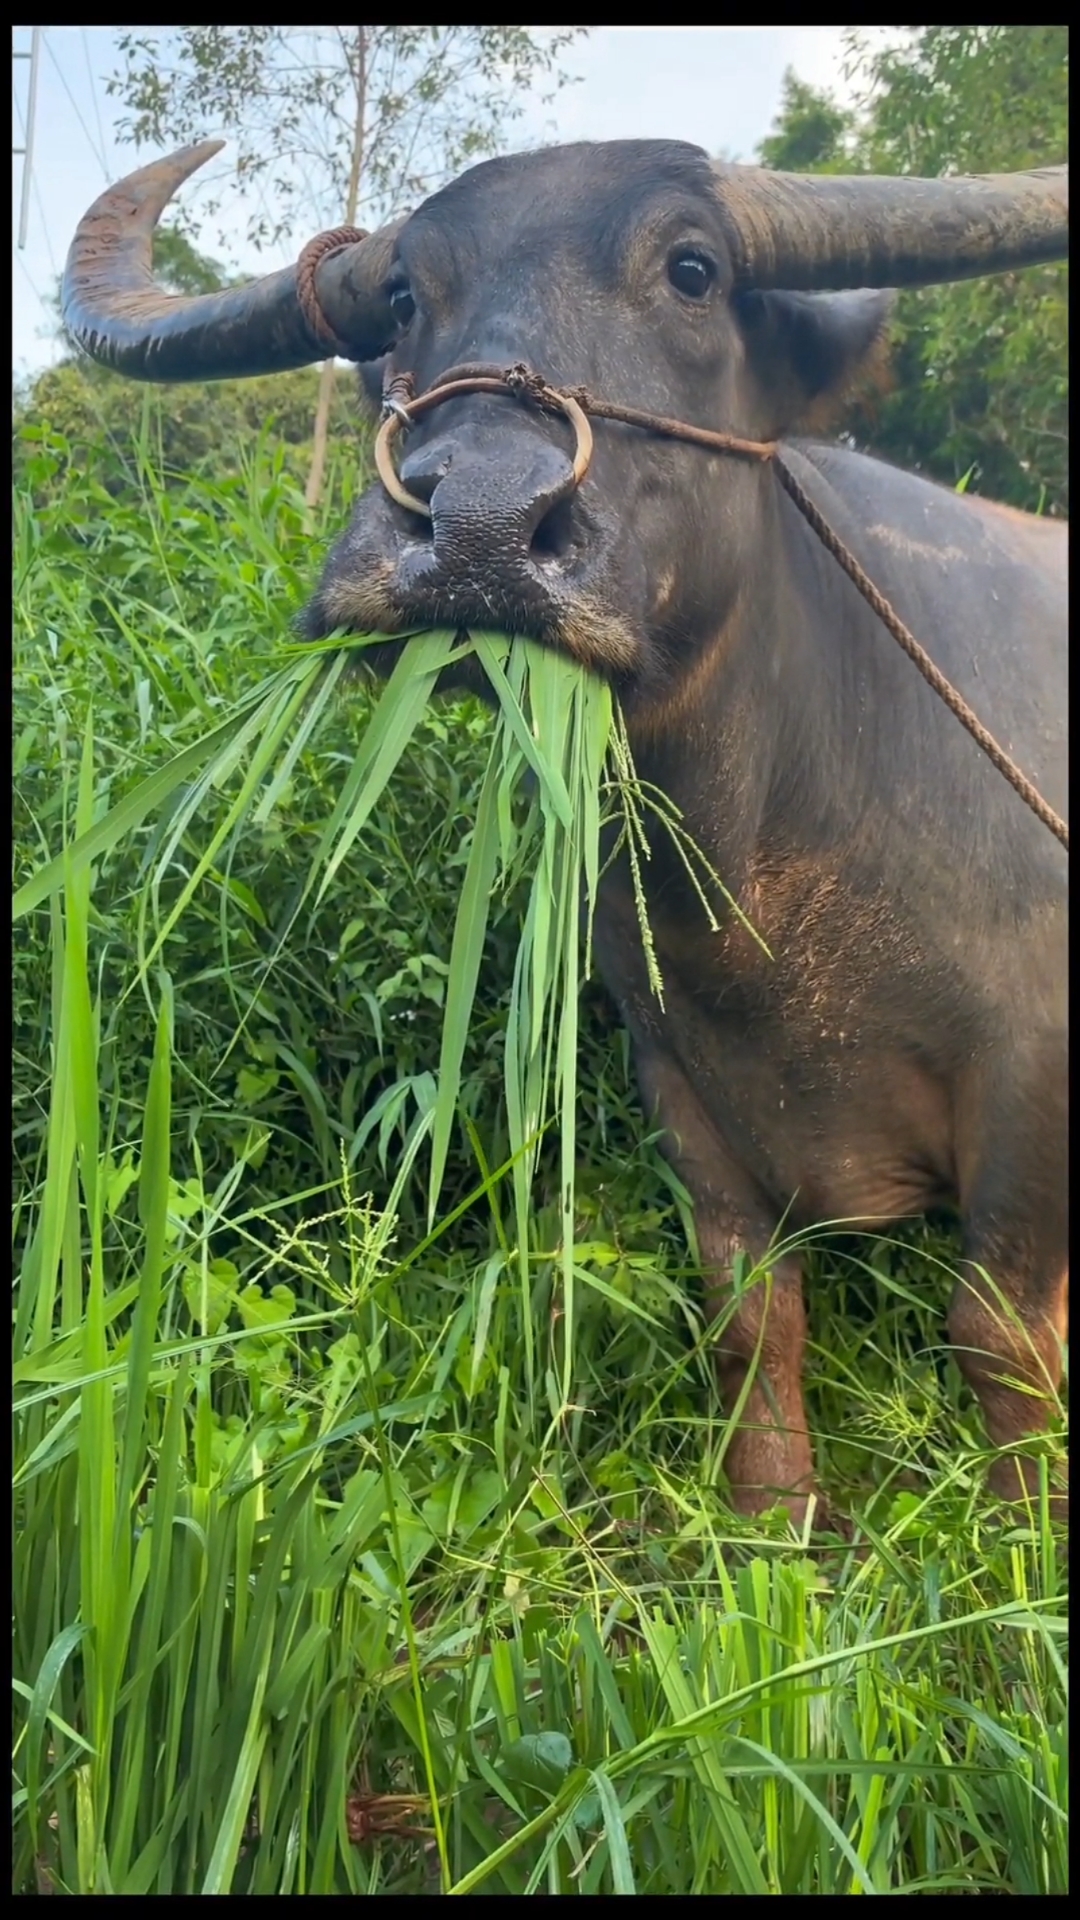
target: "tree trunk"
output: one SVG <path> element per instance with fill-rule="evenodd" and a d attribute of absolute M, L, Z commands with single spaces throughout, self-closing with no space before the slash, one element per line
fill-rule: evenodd
<path fill-rule="evenodd" d="M 311 512 L 318 504 L 321 494 L 325 468 L 329 420 L 336 372 L 336 360 L 332 357 L 322 363 L 313 437 L 313 454 L 305 491 L 306 505 Z M 355 225 L 363 158 L 364 128 L 366 97 L 366 28 L 360 25 L 356 30 L 357 67 L 356 76 L 356 111 L 350 171 L 344 216 L 344 224 Z"/>

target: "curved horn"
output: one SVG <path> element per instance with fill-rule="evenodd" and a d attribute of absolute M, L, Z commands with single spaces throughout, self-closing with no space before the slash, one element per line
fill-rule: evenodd
<path fill-rule="evenodd" d="M 712 166 L 735 265 L 737 286 L 813 291 L 913 286 L 1006 272 L 1068 256 L 1068 167 L 1064 166 L 1011 174 L 923 179 L 900 176 L 802 176 L 716 162 Z"/>
<path fill-rule="evenodd" d="M 138 170 L 104 192 L 81 219 L 68 254 L 62 287 L 62 314 L 69 333 L 91 357 L 131 378 L 159 382 L 243 377 L 301 367 L 329 357 L 337 344 L 313 331 L 298 301 L 295 266 L 241 286 L 199 296 L 168 295 L 155 284 L 151 269 L 152 234 L 164 208 L 185 180 L 223 147 L 224 141 L 210 141 L 183 148 Z M 323 256 L 315 271 L 315 287 L 322 311 L 338 339 L 349 343 L 356 359 L 376 359 L 392 341 L 397 330 L 383 288 L 400 222 Z"/>

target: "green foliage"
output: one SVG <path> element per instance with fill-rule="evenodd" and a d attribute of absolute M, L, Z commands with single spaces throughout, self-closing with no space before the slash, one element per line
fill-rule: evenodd
<path fill-rule="evenodd" d="M 871 451 L 953 485 L 972 469 L 971 489 L 1030 511 L 1068 512 L 1067 268 L 1056 266 L 900 295 L 894 327 L 893 384 L 890 393 L 852 416 L 851 431 Z M 1001 172 L 1062 163 L 1068 156 L 1068 29 L 1061 27 L 932 27 L 901 30 L 901 38 L 881 50 L 852 30 L 851 58 L 867 84 L 858 114 L 843 111 L 829 98 L 788 75 L 780 115 L 758 153 L 766 165 L 825 172 L 851 170 L 936 176 L 948 172 Z"/>
<path fill-rule="evenodd" d="M 771 134 L 760 142 L 756 155 L 763 165 L 779 171 L 802 172 L 843 172 L 857 167 L 854 112 L 841 107 L 826 92 L 817 90 L 800 80 L 791 67 L 783 75 L 780 104 Z"/>
<path fill-rule="evenodd" d="M 872 52 L 855 31 L 852 47 L 871 89 L 872 118 L 868 156 L 876 163 L 890 157 L 893 171 L 934 174 L 1060 164 L 1068 154 L 1068 31 L 1064 26 L 1024 27 L 929 27 L 913 30 L 911 36 Z"/>
<path fill-rule="evenodd" d="M 725 1439 L 683 1215 L 633 1094 L 625 1037 L 588 990 L 580 1001 L 573 1344 L 554 1257 L 521 1283 L 513 1270 L 501 1058 L 525 888 L 491 899 L 439 1217 L 429 1233 L 421 1145 L 431 1108 L 457 908 L 490 750 L 491 717 L 471 701 L 426 708 L 393 778 L 322 899 L 306 906 L 268 969 L 372 710 L 366 683 L 350 679 L 264 814 L 218 850 L 151 966 L 139 973 L 157 915 L 169 917 L 236 801 L 244 764 L 184 808 L 142 822 L 66 877 L 62 897 L 20 919 L 13 951 L 14 1390 L 13 1595 L 13 1889 L 85 1894 L 458 1892 L 1065 1892 L 1067 1748 L 1063 1570 L 1045 1509 L 1003 1525 L 982 1503 L 979 1423 L 940 1344 L 954 1243 L 935 1229 L 812 1249 L 808 1400 L 825 1487 L 866 1526 L 866 1557 L 794 1539 L 780 1512 L 753 1526 L 733 1519 L 722 1492 Z M 279 445 L 252 437 L 185 485 L 165 484 L 148 415 L 116 498 L 43 426 L 33 427 L 14 521 L 14 861 L 16 885 L 212 728 L 262 679 L 357 484 L 356 458 L 340 447 L 315 532 Z M 556 1248 L 561 1168 L 553 1151 L 540 1165 L 535 1245 Z"/>
<path fill-rule="evenodd" d="M 82 359 L 63 361 L 41 373 L 25 392 L 16 395 L 13 410 L 13 467 L 15 487 L 26 487 L 38 505 L 63 496 L 72 474 L 86 474 L 94 486 L 78 497 L 97 514 L 102 496 L 139 498 L 139 448 L 148 440 L 170 487 L 182 486 L 192 472 L 229 478 L 241 473 L 245 450 L 262 436 L 271 435 L 289 473 L 300 478 L 309 467 L 319 376 L 314 368 L 240 381 L 194 382 L 165 389 L 135 389 L 129 381 Z M 358 471 L 365 472 L 369 435 L 361 430 L 352 382 L 339 382 L 332 395 L 331 438 L 340 460 L 351 456 Z"/>

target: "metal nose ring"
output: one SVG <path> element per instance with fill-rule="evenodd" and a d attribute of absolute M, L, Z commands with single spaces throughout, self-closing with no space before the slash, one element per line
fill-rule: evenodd
<path fill-rule="evenodd" d="M 472 376 L 449 381 L 403 403 L 390 391 L 383 400 L 383 418 L 373 449 L 374 464 L 381 483 L 391 498 L 408 511 L 429 519 L 433 518 L 430 506 L 405 488 L 394 466 L 391 450 L 393 439 L 421 413 L 458 393 L 473 391 L 512 393 L 516 390 L 504 376 Z M 573 429 L 576 442 L 569 491 L 574 491 L 581 485 L 589 466 L 593 449 L 593 437 L 590 425 L 582 406 L 572 396 L 538 382 L 535 397 L 545 406 L 565 414 Z"/>
<path fill-rule="evenodd" d="M 396 400 L 387 400 L 383 406 L 384 418 L 374 444 L 373 455 L 376 471 L 385 490 L 400 506 L 429 520 L 433 518 L 430 506 L 405 488 L 396 471 L 391 452 L 391 443 L 398 433 L 411 425 L 411 417 L 406 405 Z"/>

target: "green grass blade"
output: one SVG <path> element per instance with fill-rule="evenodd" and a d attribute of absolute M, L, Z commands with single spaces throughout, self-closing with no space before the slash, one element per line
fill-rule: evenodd
<path fill-rule="evenodd" d="M 448 633 L 432 633 L 414 641 L 403 651 L 384 690 L 361 745 L 347 808 L 336 808 L 316 852 L 315 865 L 326 863 L 315 901 L 322 899 L 398 764 L 428 702 L 439 675 L 455 652 L 455 637 Z"/>
<path fill-rule="evenodd" d="M 545 803 L 553 809 L 560 824 L 567 833 L 573 832 L 574 817 L 573 809 L 561 768 L 544 752 L 541 741 L 552 736 L 550 732 L 539 731 L 539 737 L 534 737 L 519 700 L 507 676 L 491 636 L 472 634 L 472 643 L 497 695 L 502 715 L 511 734 L 537 778 Z M 537 669 L 535 661 L 530 661 L 534 679 Z"/>
<path fill-rule="evenodd" d="M 144 1417 L 157 1334 L 166 1243 L 170 1181 L 171 1085 L 173 1034 L 172 984 L 166 975 L 161 975 L 161 1000 L 146 1098 L 139 1190 L 139 1210 L 145 1236 L 145 1250 L 131 1332 L 125 1408 L 124 1444 L 119 1479 L 118 1525 L 126 1528 L 140 1473 L 140 1456 L 145 1442 Z"/>
<path fill-rule="evenodd" d="M 247 703 L 212 731 L 177 754 L 166 765 L 144 779 L 97 822 L 85 829 L 66 851 L 72 874 L 78 875 L 93 862 L 111 852 L 130 833 L 163 805 L 191 778 L 230 746 L 248 720 Z M 15 891 L 12 902 L 13 921 L 20 919 L 64 886 L 65 854 L 49 860 Z M 262 699 L 252 704 L 261 709 Z"/>
<path fill-rule="evenodd" d="M 622 1811 L 617 1794 L 605 1770 L 595 1768 L 590 1777 L 600 1803 L 611 1868 L 613 1893 L 621 1895 L 634 1895 L 637 1891 L 631 1855 Z"/>
<path fill-rule="evenodd" d="M 441 1187 L 460 1086 L 460 1076 L 486 934 L 489 906 L 499 849 L 497 811 L 499 764 L 494 745 L 481 792 L 468 860 L 455 921 L 442 1030 L 437 1096 L 432 1123 L 431 1167 L 428 1196 L 428 1225 L 432 1224 Z"/>

